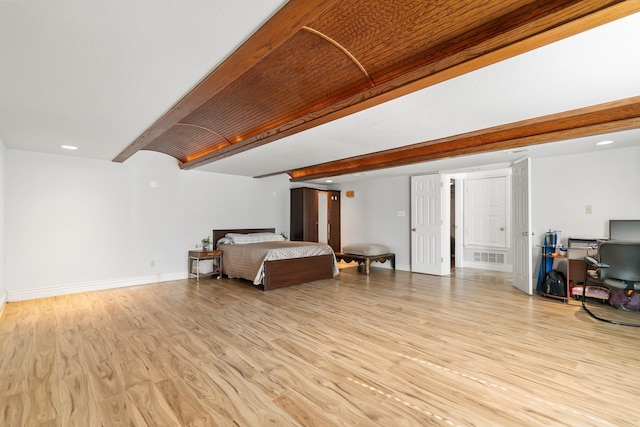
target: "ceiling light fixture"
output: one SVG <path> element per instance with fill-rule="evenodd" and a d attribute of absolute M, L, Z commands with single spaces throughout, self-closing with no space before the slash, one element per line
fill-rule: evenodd
<path fill-rule="evenodd" d="M 61 148 L 68 150 L 77 150 L 78 148 L 79 147 L 68 145 L 62 145 Z"/>
<path fill-rule="evenodd" d="M 333 181 L 334 180 L 329 179 L 324 182 L 328 183 L 332 183 Z"/>
<path fill-rule="evenodd" d="M 603 141 L 598 142 L 594 145 L 600 146 L 612 144 L 615 141 L 609 140 L 605 140 Z"/>

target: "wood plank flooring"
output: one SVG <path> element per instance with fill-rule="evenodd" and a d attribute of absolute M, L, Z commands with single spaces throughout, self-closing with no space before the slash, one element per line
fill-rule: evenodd
<path fill-rule="evenodd" d="M 640 355 L 640 330 L 594 321 L 577 305 L 524 295 L 511 286 L 509 274 L 457 269 L 452 277 L 438 277 L 374 268 L 368 277 L 350 266 L 334 279 L 263 292 L 244 282 L 229 279 L 185 280 L 7 304 L 0 316 L 0 426 L 339 426 L 370 427 L 442 425 L 447 426 L 514 426 L 528 425 L 609 426 L 639 425 Z"/>

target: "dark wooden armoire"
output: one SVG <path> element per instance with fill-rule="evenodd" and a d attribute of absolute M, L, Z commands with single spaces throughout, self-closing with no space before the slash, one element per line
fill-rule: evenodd
<path fill-rule="evenodd" d="M 291 189 L 290 224 L 290 240 L 297 241 L 326 242 L 337 252 L 341 251 L 340 232 L 340 191 L 330 190 L 323 190 L 304 187 Z"/>

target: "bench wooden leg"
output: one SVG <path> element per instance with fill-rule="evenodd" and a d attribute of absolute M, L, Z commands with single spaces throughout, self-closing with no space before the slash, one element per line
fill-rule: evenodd
<path fill-rule="evenodd" d="M 344 261 L 348 263 L 354 261 L 358 263 L 358 271 L 362 272 L 363 270 L 368 276 L 370 273 L 370 266 L 372 261 L 380 262 L 383 263 L 389 260 L 393 269 L 395 270 L 395 254 L 391 253 L 378 256 L 352 255 L 345 254 L 341 253 L 335 253 L 336 260 L 340 261 Z"/>

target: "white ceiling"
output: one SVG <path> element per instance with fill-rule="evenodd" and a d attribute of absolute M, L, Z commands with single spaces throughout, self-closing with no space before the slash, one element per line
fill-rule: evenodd
<path fill-rule="evenodd" d="M 284 2 L 277 0 L 207 1 L 203 0 L 79 1 L 0 1 L 0 139 L 11 148 L 109 160 L 114 158 L 268 19 Z M 534 117 L 640 95 L 640 13 L 531 52 L 318 127 L 199 168 L 199 170 L 253 177 L 429 140 Z M 613 134 L 529 147 L 527 151 L 489 153 L 371 172 L 365 175 L 335 177 L 334 182 L 469 168 L 490 164 L 503 164 L 525 156 L 540 157 L 640 145 L 640 129 Z M 602 148 L 593 144 L 602 139 L 613 139 L 616 143 Z M 79 146 L 73 153 L 60 149 L 63 144 Z"/>

